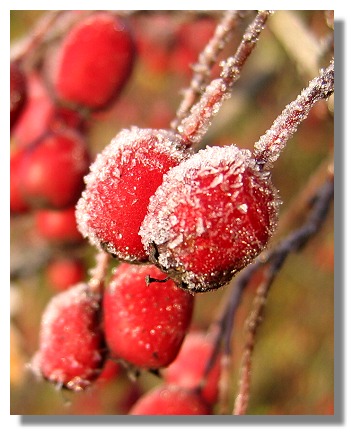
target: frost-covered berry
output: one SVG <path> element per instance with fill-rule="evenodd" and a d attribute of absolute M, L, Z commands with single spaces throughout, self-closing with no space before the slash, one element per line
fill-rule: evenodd
<path fill-rule="evenodd" d="M 54 63 L 53 70 L 50 74 L 55 92 L 59 99 L 69 103 L 93 109 L 100 109 L 110 104 L 119 94 L 127 82 L 133 69 L 135 50 L 133 39 L 131 33 L 125 20 L 111 12 L 103 11 L 94 13 L 78 22 L 64 38 Z"/>
<path fill-rule="evenodd" d="M 172 169 L 164 177 L 163 182 L 150 201 L 148 212 L 142 224 L 140 231 L 144 246 L 150 255 L 150 259 L 171 277 L 183 288 L 198 292 L 216 289 L 229 282 L 236 272 L 251 262 L 265 247 L 274 230 L 277 220 L 278 199 L 277 192 L 273 186 L 268 172 L 258 170 L 249 150 L 242 150 L 232 145 L 223 147 L 207 147 Z"/>
<path fill-rule="evenodd" d="M 121 263 L 117 268 L 110 283 L 105 291 L 103 302 L 103 313 L 105 337 L 112 358 L 121 359 L 136 367 L 148 369 L 157 369 L 166 366 L 172 362 L 178 353 L 191 321 L 194 302 L 194 296 L 176 286 L 172 280 L 161 282 L 145 282 L 148 276 L 157 280 L 164 280 L 165 276 L 158 268 L 152 265 L 135 265 L 127 263 Z"/>
<path fill-rule="evenodd" d="M 210 415 L 211 413 L 209 408 L 199 395 L 190 390 L 173 385 L 163 384 L 149 391 L 138 399 L 138 400 L 129 411 L 129 415 Z"/>
<path fill-rule="evenodd" d="M 87 285 L 83 283 L 79 283 L 65 291 L 52 297 L 43 314 L 41 322 L 39 348 L 33 357 L 30 366 L 34 373 L 61 387 L 76 391 L 86 388 L 95 380 L 100 373 L 104 359 L 103 335 L 99 323 L 99 304 L 100 298 L 96 295 L 89 293 Z"/>
<path fill-rule="evenodd" d="M 182 140 L 180 136 L 166 130 L 142 129 L 135 127 L 121 131 L 98 156 L 90 168 L 90 172 L 85 178 L 86 188 L 77 204 L 76 215 L 80 232 L 96 247 L 107 251 L 122 260 L 134 262 L 143 262 L 148 261 L 148 256 L 142 244 L 139 234 L 140 226 L 146 214 L 149 199 L 161 183 L 165 173 L 186 157 L 186 153 L 182 149 Z"/>

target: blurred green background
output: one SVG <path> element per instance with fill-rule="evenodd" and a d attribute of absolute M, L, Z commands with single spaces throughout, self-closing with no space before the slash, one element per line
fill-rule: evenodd
<path fill-rule="evenodd" d="M 253 361 L 252 385 L 248 414 L 261 415 L 329 415 L 334 413 L 334 211 L 332 207 L 322 229 L 300 253 L 290 256 L 271 288 L 263 322 L 258 332 Z M 33 232 L 32 213 L 11 219 L 11 266 L 21 267 L 21 273 L 11 278 L 11 369 L 10 386 L 11 414 L 32 415 L 72 415 L 95 414 L 101 415 L 124 414 L 141 393 L 160 383 L 160 379 L 145 371 L 134 384 L 122 371 L 113 379 L 76 394 L 58 390 L 48 383 L 39 381 L 25 368 L 37 348 L 39 327 L 42 311 L 54 293 L 46 278 L 46 267 L 49 255 L 77 255 L 85 261 L 89 269 L 94 263 L 94 250 L 84 242 L 74 247 L 49 245 L 38 239 Z M 220 109 L 202 144 L 219 145 L 231 143 L 251 149 L 254 143 L 270 126 L 286 105 L 298 95 L 320 68 L 327 65 L 331 54 L 332 15 L 324 11 L 277 11 L 271 18 L 233 91 L 232 96 Z M 219 11 L 141 11 L 128 16 L 136 36 L 143 33 L 150 41 L 157 42 L 157 52 L 164 50 L 163 58 L 157 60 L 155 43 L 149 60 L 147 55 L 139 50 L 134 72 L 124 92 L 109 110 L 92 116 L 88 138 L 93 155 L 102 150 L 120 129 L 134 125 L 142 127 L 168 128 L 181 99 L 181 91 L 188 86 L 191 78 L 186 57 L 170 57 L 165 41 L 173 41 L 178 24 L 185 22 L 196 24 L 202 15 L 217 23 L 220 16 Z M 323 168 L 334 155 L 334 124 L 333 103 L 318 103 L 290 141 L 273 169 L 273 182 L 278 189 L 282 200 L 279 231 L 273 242 L 298 225 L 304 219 L 305 211 L 295 211 L 300 207 L 299 196 L 314 176 L 323 180 Z M 255 292 L 253 288 L 248 290 L 238 311 L 232 337 L 233 355 L 229 387 L 231 404 L 236 397 L 245 321 L 251 309 L 251 304 Z M 207 329 L 216 317 L 229 290 L 224 288 L 219 291 L 197 295 L 193 327 Z M 14 47 L 23 37 L 28 37 L 45 11 L 18 11 L 11 11 L 11 42 Z M 243 32 L 243 25 L 221 55 L 221 59 L 233 54 Z"/>

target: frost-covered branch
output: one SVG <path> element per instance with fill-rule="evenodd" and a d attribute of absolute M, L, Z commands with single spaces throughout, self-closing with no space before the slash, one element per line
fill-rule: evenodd
<path fill-rule="evenodd" d="M 300 124 L 308 115 L 315 103 L 322 99 L 328 99 L 334 92 L 334 58 L 328 67 L 322 71 L 320 75 L 312 80 L 296 99 L 286 106 L 282 113 L 276 118 L 270 129 L 266 131 L 254 145 L 254 156 L 259 167 L 265 169 L 271 168 L 273 162 L 277 160 L 281 152 L 286 145 L 288 141 L 297 130 Z"/>
<path fill-rule="evenodd" d="M 228 99 L 231 95 L 231 91 L 234 84 L 240 77 L 242 69 L 245 63 L 255 47 L 262 31 L 272 11 L 259 11 L 254 19 L 248 27 L 243 35 L 242 40 L 234 56 L 228 58 L 222 65 L 222 70 L 221 77 L 212 81 L 205 89 L 199 102 L 193 106 L 189 115 L 183 119 L 177 128 L 177 130 L 183 137 L 185 141 L 189 145 L 199 142 L 207 131 L 213 117 L 219 110 L 225 99 Z"/>
<path fill-rule="evenodd" d="M 217 26 L 213 36 L 199 56 L 197 63 L 192 66 L 193 71 L 194 73 L 189 87 L 184 90 L 182 102 L 180 104 L 176 115 L 176 119 L 171 123 L 171 128 L 176 129 L 185 116 L 187 116 L 189 111 L 196 101 L 201 95 L 210 75 L 211 70 L 218 58 L 219 53 L 221 52 L 231 37 L 239 22 L 249 11 L 225 11 L 222 19 Z"/>

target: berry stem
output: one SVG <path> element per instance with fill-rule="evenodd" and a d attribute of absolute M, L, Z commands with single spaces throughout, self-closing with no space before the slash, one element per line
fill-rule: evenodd
<path fill-rule="evenodd" d="M 36 27 L 32 30 L 30 35 L 16 51 L 10 59 L 20 62 L 33 51 L 42 43 L 44 39 L 48 37 L 48 33 L 58 19 L 64 12 L 56 10 L 47 12 L 39 21 Z"/>
<path fill-rule="evenodd" d="M 176 130 L 181 134 L 184 139 L 185 143 L 189 146 L 200 141 L 206 132 L 213 117 L 219 110 L 224 100 L 230 98 L 232 88 L 234 84 L 240 77 L 242 69 L 245 63 L 255 47 L 268 18 L 272 12 L 270 11 L 258 11 L 257 15 L 247 28 L 242 38 L 242 40 L 234 56 L 229 58 L 223 63 L 222 68 L 221 77 L 212 81 L 205 89 L 199 102 L 191 108 L 190 114 L 181 121 Z"/>
<path fill-rule="evenodd" d="M 181 122 L 188 114 L 195 102 L 201 95 L 210 75 L 210 72 L 216 61 L 220 52 L 225 46 L 232 36 L 239 21 L 246 16 L 249 11 L 225 11 L 221 20 L 218 24 L 216 28 L 213 36 L 210 40 L 207 45 L 199 55 L 198 62 L 191 67 L 194 73 L 189 87 L 184 90 L 182 102 L 181 102 L 177 111 L 176 118 L 172 121 L 171 126 L 172 129 L 176 130 Z"/>
<path fill-rule="evenodd" d="M 256 335 L 259 327 L 262 321 L 268 295 L 271 286 L 289 254 L 298 251 L 307 243 L 310 238 L 316 234 L 326 218 L 334 193 L 334 181 L 331 175 L 324 184 L 319 189 L 317 193 L 307 220 L 301 227 L 295 230 L 279 243 L 273 251 L 268 256 L 269 265 L 266 270 L 263 281 L 257 289 L 252 312 L 249 317 L 247 323 L 247 334 L 242 357 L 242 363 L 238 394 L 234 404 L 233 415 L 242 415 L 246 414 L 249 399 L 250 387 L 250 379 L 252 367 L 252 361 Z M 260 260 L 256 263 L 260 265 Z"/>
<path fill-rule="evenodd" d="M 103 293 L 105 279 L 108 267 L 110 260 L 110 254 L 103 251 L 101 251 L 96 254 L 96 265 L 90 269 L 89 274 L 90 272 L 91 277 L 88 283 L 89 291 L 90 294 L 94 294 Z"/>
<path fill-rule="evenodd" d="M 328 99 L 334 92 L 334 59 L 332 59 L 328 67 L 324 70 L 322 70 L 320 75 L 311 80 L 309 84 L 294 101 L 287 105 L 283 111 L 275 120 L 270 128 L 254 145 L 254 157 L 260 169 L 269 169 L 278 158 L 281 152 L 286 145 L 288 141 L 296 131 L 301 122 L 305 119 L 316 102 L 322 99 Z"/>

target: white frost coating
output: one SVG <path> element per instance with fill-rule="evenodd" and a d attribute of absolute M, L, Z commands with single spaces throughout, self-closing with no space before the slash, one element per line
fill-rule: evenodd
<path fill-rule="evenodd" d="M 53 326 L 68 309 L 81 305 L 89 307 L 93 311 L 98 310 L 99 306 L 100 296 L 88 293 L 88 285 L 85 283 L 79 283 L 66 290 L 53 296 L 45 309 L 42 316 L 40 331 L 40 348 L 34 355 L 28 366 L 35 375 L 40 378 L 42 377 L 42 352 L 46 352 L 53 345 Z M 72 382 L 67 383 L 67 387 L 75 390 L 84 388 L 86 381 L 82 378 L 74 378 Z M 65 374 L 60 370 L 54 370 L 49 378 L 57 382 L 61 385 L 61 378 Z M 98 353 L 94 351 L 94 357 L 99 357 Z M 78 361 L 73 357 L 72 361 L 74 364 Z"/>
<path fill-rule="evenodd" d="M 179 159 L 183 156 L 183 152 L 177 148 L 181 143 L 181 139 L 177 136 L 166 130 L 161 130 L 143 129 L 136 127 L 132 127 L 129 129 L 123 129 L 112 139 L 110 143 L 102 152 L 97 155 L 96 159 L 90 167 L 90 173 L 85 178 L 85 182 L 88 187 L 100 180 L 104 180 L 107 176 L 107 170 L 109 166 L 116 165 L 120 157 L 121 164 L 126 164 L 128 160 L 132 155 L 132 150 L 147 138 L 154 136 L 158 139 L 157 143 L 153 145 L 149 144 L 149 149 L 154 147 L 157 151 L 166 153 Z M 118 167 L 114 167 L 116 175 L 114 176 L 120 178 L 120 171 Z M 136 162 L 130 164 L 135 166 Z"/>
<path fill-rule="evenodd" d="M 89 221 L 97 223 L 96 217 L 98 212 L 105 212 L 111 202 L 111 196 L 106 197 L 106 192 L 114 191 L 121 186 L 121 175 L 122 169 L 128 168 L 135 169 L 138 160 L 146 165 L 146 154 L 148 150 L 152 150 L 156 153 L 160 153 L 168 155 L 178 161 L 188 156 L 189 153 L 185 152 L 180 148 L 182 144 L 182 139 L 179 135 L 167 130 L 162 130 L 144 129 L 136 127 L 132 127 L 129 129 L 124 129 L 119 132 L 96 158 L 90 167 L 90 173 L 84 177 L 86 187 L 76 206 L 76 218 L 78 229 L 83 236 L 88 239 L 90 243 L 100 249 L 102 241 L 97 232 L 89 225 Z M 108 251 L 116 254 L 116 250 L 111 245 L 111 243 L 107 243 L 107 247 Z M 98 185 L 102 182 L 106 182 L 107 188 L 101 187 L 101 195 L 98 190 Z M 112 232 L 119 237 L 122 231 L 114 231 Z M 137 199 L 132 199 L 131 204 L 136 205 Z M 133 192 L 137 189 L 134 185 Z M 101 223 L 101 217 L 97 218 Z M 130 195 L 132 190 L 128 190 Z M 106 203 L 102 201 L 106 198 Z M 138 148 L 138 154 L 135 152 Z"/>
<path fill-rule="evenodd" d="M 320 76 L 314 78 L 296 99 L 286 106 L 282 113 L 277 117 L 270 128 L 260 138 L 254 145 L 254 156 L 258 162 L 268 169 L 272 166 L 273 162 L 277 160 L 288 141 L 297 130 L 301 122 L 306 119 L 311 109 L 318 100 L 328 98 L 334 91 L 334 60 L 326 70 L 322 71 Z"/>
<path fill-rule="evenodd" d="M 249 166 L 255 168 L 255 163 L 251 157 L 250 150 L 240 149 L 234 145 L 222 147 L 212 146 L 200 151 L 170 170 L 164 177 L 162 185 L 157 190 L 155 194 L 151 197 L 148 209 L 148 213 L 141 226 L 139 234 L 142 238 L 143 245 L 148 249 L 151 242 L 153 242 L 159 245 L 168 241 L 175 240 L 171 236 L 172 226 L 178 222 L 174 221 L 175 216 L 172 214 L 178 204 L 184 199 L 189 203 L 194 203 L 190 195 L 192 188 L 192 175 L 215 175 L 209 185 L 208 190 L 214 189 L 214 187 L 223 183 L 223 175 L 219 174 L 219 170 L 232 167 L 239 176 L 244 169 Z M 197 228 L 202 233 L 205 229 L 205 225 L 197 219 Z M 178 192 L 178 185 L 180 185 L 181 189 L 178 199 L 176 196 Z"/>
<path fill-rule="evenodd" d="M 82 303 L 91 305 L 91 307 L 98 307 L 97 301 L 94 301 L 94 297 L 88 295 L 88 287 L 86 283 L 80 283 L 73 286 L 67 290 L 52 297 L 45 310 L 42 317 L 42 324 L 40 336 L 41 344 L 46 344 L 51 338 L 51 326 L 59 317 L 65 309 L 69 308 Z"/>
<path fill-rule="evenodd" d="M 231 145 L 223 147 L 213 146 L 200 151 L 170 170 L 164 177 L 163 182 L 150 199 L 147 215 L 142 223 L 139 234 L 145 248 L 156 261 L 162 269 L 175 277 L 179 277 L 189 290 L 205 291 L 208 287 L 208 280 L 222 279 L 229 280 L 239 267 L 249 263 L 265 245 L 262 234 L 270 236 L 276 225 L 278 200 L 276 191 L 271 183 L 269 173 L 260 173 L 250 151 Z M 199 265 L 203 267 L 214 267 L 208 273 L 191 270 L 192 264 L 197 264 L 198 258 L 202 258 L 208 262 Z M 220 269 L 221 259 L 230 261 L 227 271 Z M 251 218 L 255 211 L 257 217 L 253 224 Z M 258 231 L 258 221 L 264 226 Z M 250 217 L 246 217 L 250 208 L 252 211 Z M 263 198 L 258 196 L 259 192 L 263 194 Z M 251 208 L 247 203 L 247 199 L 251 204 Z"/>
<path fill-rule="evenodd" d="M 178 132 L 193 143 L 198 143 L 204 135 L 207 132 L 213 117 L 219 110 L 224 100 L 230 97 L 226 86 L 222 78 L 214 80 L 208 85 L 203 93 L 199 102 L 193 106 L 189 115 L 185 118 L 182 121 L 178 128 Z"/>

